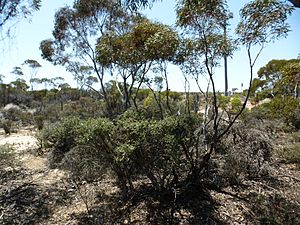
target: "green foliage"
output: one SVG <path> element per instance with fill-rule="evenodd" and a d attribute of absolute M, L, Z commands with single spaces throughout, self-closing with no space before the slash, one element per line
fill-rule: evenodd
<path fill-rule="evenodd" d="M 242 104 L 240 97 L 240 96 L 233 97 L 225 96 L 220 95 L 219 97 L 218 95 L 218 101 L 219 107 L 229 113 L 238 113 L 240 111 Z"/>
<path fill-rule="evenodd" d="M 194 1 L 180 0 L 179 3 L 177 11 L 178 20 L 177 23 L 181 26 L 197 26 L 197 18 L 201 17 L 206 20 L 205 22 L 211 24 L 213 29 L 217 26 L 221 26 L 224 25 L 225 21 L 229 16 L 226 7 L 225 1 L 217 1 L 213 0 L 205 1 Z"/>
<path fill-rule="evenodd" d="M 16 105 L 9 105 L 7 106 L 3 109 L 1 111 L 4 119 L 5 119 L 13 121 L 17 121 L 19 120 L 22 113 L 22 111 L 20 107 Z"/>
<path fill-rule="evenodd" d="M 62 117 L 68 117 L 72 116 L 77 117 L 81 119 L 96 118 L 100 116 L 103 116 L 105 109 L 103 101 L 96 100 L 92 98 L 88 97 L 80 97 L 79 100 L 74 101 L 63 104 L 63 111 L 59 112 Z"/>
<path fill-rule="evenodd" d="M 289 26 L 286 21 L 288 17 L 293 11 L 293 7 L 281 1 L 277 1 L 253 0 L 245 5 L 240 11 L 241 21 L 238 25 L 237 29 L 237 33 L 240 37 L 240 40 L 243 45 L 247 45 L 247 47 L 257 45 L 255 44 L 262 45 L 274 41 L 282 37 L 286 37 L 289 30 Z"/>
<path fill-rule="evenodd" d="M 102 37 L 98 42 L 97 46 L 98 60 L 102 65 L 107 66 L 115 64 L 124 68 L 128 68 L 132 65 L 137 65 L 141 63 L 151 62 L 151 61 L 168 59 L 172 58 L 178 46 L 178 38 L 176 33 L 168 26 L 157 23 L 150 22 L 149 20 L 142 18 L 134 18 L 137 22 L 133 27 L 129 27 L 130 31 L 120 36 L 115 35 Z"/>
<path fill-rule="evenodd" d="M 230 103 L 230 98 L 229 96 L 225 96 L 222 95 L 218 96 L 218 103 L 220 108 L 224 110 L 227 109 Z"/>
<path fill-rule="evenodd" d="M 287 163 L 296 163 L 300 164 L 300 143 L 296 143 L 292 145 L 290 145 L 285 147 L 279 152 L 282 157 L 284 158 Z"/>
<path fill-rule="evenodd" d="M 74 148 L 73 146 L 70 151 L 65 154 L 61 164 L 62 168 L 66 169 L 70 171 L 73 178 L 84 180 L 93 180 L 101 178 L 104 175 L 110 172 L 114 158 L 113 159 L 112 148 L 110 141 L 110 133 L 112 129 L 112 123 L 106 119 L 101 118 L 97 119 L 91 119 L 83 121 L 77 126 Z"/>
<path fill-rule="evenodd" d="M 231 104 L 231 109 L 233 113 L 238 113 L 240 110 L 242 106 L 242 103 L 240 97 L 235 97 L 233 98 L 232 98 L 230 102 Z"/>
<path fill-rule="evenodd" d="M 300 128 L 300 109 L 299 105 L 298 105 L 295 110 L 294 110 L 290 119 L 291 124 L 297 129 L 299 130 Z"/>
<path fill-rule="evenodd" d="M 27 17 L 32 15 L 33 12 L 40 9 L 41 5 L 41 0 L 33 0 L 27 1 L 24 0 L 20 1 L 1 1 L 0 4 L 1 11 L 0 24 L 0 28 L 3 29 L 3 26 L 10 23 L 11 22 L 18 19 L 18 17 L 22 17 L 27 18 Z"/>
<path fill-rule="evenodd" d="M 77 132 L 78 126 L 79 126 L 81 121 L 78 118 L 72 117 L 70 118 L 63 119 L 61 123 L 58 123 L 53 126 L 51 126 L 50 131 L 46 127 L 46 132 L 41 135 L 42 140 L 47 143 L 46 145 L 52 148 L 52 152 L 50 160 L 50 165 L 52 166 L 56 166 L 58 162 L 59 164 L 66 153 L 69 152 L 72 148 L 76 146 L 76 139 L 78 135 L 78 130 Z"/>
<path fill-rule="evenodd" d="M 195 143 L 194 133 L 201 121 L 198 115 L 186 115 L 178 117 L 168 117 L 163 120 L 148 120 L 143 113 L 137 113 L 133 111 L 129 111 L 125 113 L 113 123 L 106 119 L 101 118 L 97 119 L 81 120 L 77 118 L 68 118 L 50 128 L 45 127 L 41 134 L 40 139 L 45 141 L 46 146 L 52 148 L 52 167 L 59 164 L 64 168 L 70 171 L 73 176 L 82 179 L 96 179 L 101 177 L 104 173 L 110 171 L 114 173 L 123 191 L 130 187 L 137 176 L 144 176 L 148 178 L 155 189 L 161 190 L 171 188 L 171 183 L 184 171 L 188 171 L 185 161 L 187 160 L 185 154 Z"/>
<path fill-rule="evenodd" d="M 277 118 L 283 118 L 287 120 L 285 121 L 290 121 L 293 115 L 296 108 L 298 107 L 299 103 L 299 99 L 295 99 L 294 97 L 288 96 L 280 96 L 273 98 L 268 104 L 267 102 L 265 107 L 269 108 L 272 117 Z"/>
<path fill-rule="evenodd" d="M 103 150 L 103 153 L 108 150 L 108 144 L 107 140 L 109 137 L 109 133 L 111 129 L 112 123 L 105 119 L 100 118 L 96 119 L 81 120 L 75 117 L 70 117 L 62 120 L 62 122 L 57 123 L 44 128 L 40 136 L 40 140 L 44 145 L 46 147 L 52 149 L 52 165 L 54 166 L 61 162 L 67 153 L 69 154 L 68 159 L 65 163 L 69 165 L 72 159 L 72 155 L 79 156 L 84 153 L 85 149 L 90 148 L 88 152 L 96 151 L 97 152 L 91 155 L 98 153 L 98 157 L 101 157 L 101 153 Z"/>
<path fill-rule="evenodd" d="M 131 178 L 136 175 L 142 175 L 148 177 L 155 189 L 161 190 L 170 188 L 171 183 L 174 182 L 174 179 L 178 179 L 179 174 L 186 170 L 187 165 L 185 163 L 187 159 L 184 156 L 184 151 L 190 148 L 193 143 L 194 133 L 199 124 L 199 118 L 195 115 L 187 116 L 175 117 L 168 117 L 162 120 L 155 121 L 136 119 L 136 117 L 123 117 L 118 120 L 114 132 L 115 142 L 117 145 L 116 152 L 117 160 L 125 171 L 125 174 L 130 174 Z"/>
<path fill-rule="evenodd" d="M 35 124 L 38 130 L 42 130 L 44 126 L 45 116 L 41 115 L 38 115 L 34 116 L 34 118 Z"/>
<path fill-rule="evenodd" d="M 261 100 L 268 97 L 271 98 L 275 96 L 286 95 L 297 97 L 299 96 L 299 84 L 300 78 L 299 74 L 300 64 L 300 60 L 296 59 L 292 59 L 290 60 L 272 60 L 263 67 L 259 69 L 258 74 L 258 78 L 254 80 L 252 90 L 252 94 L 253 96 L 255 91 L 257 101 Z"/>
<path fill-rule="evenodd" d="M 244 115 L 250 119 L 250 117 L 252 117 L 261 120 L 265 119 L 274 121 L 280 119 L 284 121 L 288 124 L 290 124 L 296 127 L 297 129 L 298 119 L 298 115 L 299 99 L 297 99 L 291 96 L 277 96 L 271 99 L 270 100 L 270 101 L 259 105 L 253 108 L 248 114 L 248 116 Z"/>
<path fill-rule="evenodd" d="M 6 135 L 7 134 L 10 134 L 12 130 L 12 121 L 7 119 L 3 120 L 1 122 L 1 126 L 4 130 Z"/>

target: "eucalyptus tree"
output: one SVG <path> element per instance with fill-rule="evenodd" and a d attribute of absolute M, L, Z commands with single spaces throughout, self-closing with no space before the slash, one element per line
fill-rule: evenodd
<path fill-rule="evenodd" d="M 0 31 L 6 30 L 6 31 L 8 35 L 11 28 L 18 19 L 23 18 L 31 17 L 33 12 L 39 10 L 41 6 L 41 0 L 0 0 Z M 8 27 L 7 29 L 4 27 Z"/>
<path fill-rule="evenodd" d="M 89 0 L 77 0 L 72 7 L 63 7 L 56 12 L 55 19 L 55 23 L 53 33 L 53 39 L 48 39 L 41 42 L 40 47 L 43 58 L 51 62 L 55 65 L 59 64 L 68 67 L 73 63 L 80 63 L 82 66 L 93 67 L 93 72 L 100 82 L 101 88 L 100 92 L 106 103 L 108 112 L 110 111 L 110 108 L 104 84 L 105 69 L 97 62 L 96 57 L 95 45 L 97 39 L 107 35 L 112 32 L 114 24 L 122 23 L 127 20 L 127 15 L 116 1 L 104 0 L 105 1 Z"/>
<path fill-rule="evenodd" d="M 292 7 L 281 1 L 272 0 L 268 1 L 262 0 L 254 0 L 244 6 L 240 12 L 241 20 L 237 27 L 238 41 L 234 43 L 239 43 L 246 47 L 249 59 L 250 71 L 250 79 L 248 93 L 245 101 L 233 117 L 230 114 L 226 122 L 222 122 L 224 117 L 223 112 L 219 110 L 219 104 L 218 95 L 215 86 L 215 79 L 214 69 L 218 66 L 220 61 L 224 55 L 230 55 L 233 49 L 229 41 L 224 39 L 224 21 L 228 21 L 231 16 L 225 1 L 219 0 L 193 1 L 185 0 L 181 0 L 178 5 L 177 12 L 177 23 L 185 32 L 183 46 L 179 52 L 177 61 L 185 73 L 190 73 L 195 80 L 198 81 L 198 76 L 203 74 L 207 77 L 208 83 L 206 92 L 203 91 L 206 100 L 205 105 L 206 111 L 204 117 L 204 121 L 201 129 L 204 136 L 204 143 L 199 143 L 204 148 L 195 148 L 193 155 L 198 156 L 190 162 L 194 168 L 193 173 L 194 178 L 199 176 L 200 172 L 204 170 L 211 156 L 224 136 L 228 133 L 235 122 L 245 108 L 251 89 L 253 73 L 253 68 L 258 57 L 267 43 L 274 41 L 279 38 L 286 36 L 289 30 L 286 20 L 288 16 L 292 11 Z M 253 59 L 252 52 L 254 46 L 259 47 L 258 52 Z M 211 89 L 212 94 L 208 93 Z"/>
<path fill-rule="evenodd" d="M 32 59 L 28 59 L 24 61 L 22 65 L 25 65 L 29 67 L 30 69 L 29 76 L 29 80 L 31 88 L 32 91 L 33 89 L 33 84 L 31 82 L 32 78 L 33 80 L 37 74 L 38 70 L 42 67 L 38 61 Z"/>
<path fill-rule="evenodd" d="M 137 11 L 139 9 L 144 8 L 142 9 L 146 8 L 150 8 L 154 2 L 161 1 L 163 0 L 119 0 L 120 3 L 127 8 L 131 9 L 129 10 Z"/>
<path fill-rule="evenodd" d="M 98 80 L 97 78 L 93 76 L 94 68 L 95 67 L 82 65 L 80 62 L 70 62 L 67 68 L 67 71 L 71 72 L 73 74 L 74 78 L 77 83 L 77 88 L 79 88 L 82 92 L 84 88 L 85 87 L 94 91 L 97 93 L 98 93 L 92 86 L 93 84 L 98 82 Z"/>
<path fill-rule="evenodd" d="M 60 87 L 60 85 L 66 80 L 62 77 L 59 76 L 55 77 L 54 77 L 49 80 L 51 80 L 52 88 L 54 89 L 58 89 L 56 88 Z"/>
<path fill-rule="evenodd" d="M 258 72 L 258 78 L 256 78 L 252 88 L 252 93 L 255 92 L 259 95 L 258 101 L 268 97 L 273 98 L 278 97 L 282 99 L 286 96 L 293 96 L 298 99 L 299 95 L 300 73 L 300 59 L 291 59 L 289 60 L 273 60 L 269 61 L 266 65 L 260 68 Z"/>
<path fill-rule="evenodd" d="M 126 5 L 132 9 L 136 10 L 137 9 L 143 7 L 141 8 L 149 7 L 155 2 L 159 1 L 163 1 L 161 0 L 119 0 L 122 2 Z M 296 7 L 300 7 L 300 0 L 287 0 L 290 2 Z M 206 0 L 202 0 L 203 3 Z"/>
<path fill-rule="evenodd" d="M 41 79 L 36 77 L 30 79 L 31 88 L 33 89 L 34 86 L 36 86 L 36 89 L 40 83 L 41 85 Z"/>
<path fill-rule="evenodd" d="M 98 60 L 100 64 L 107 68 L 111 68 L 117 71 L 117 74 L 121 76 L 123 81 L 122 94 L 124 101 L 124 108 L 126 109 L 132 105 L 132 101 L 136 108 L 137 108 L 136 100 L 137 94 L 142 84 L 145 82 L 147 74 L 154 64 L 164 61 L 164 62 L 172 59 L 177 49 L 178 41 L 177 33 L 167 26 L 159 23 L 154 23 L 143 17 L 138 16 L 133 18 L 131 24 L 125 24 L 126 27 L 121 27 L 124 32 L 119 35 L 115 33 L 99 38 L 97 46 Z M 135 93 L 132 92 L 135 85 L 136 87 Z"/>
<path fill-rule="evenodd" d="M 19 91 L 25 92 L 29 87 L 24 79 L 20 78 L 16 79 L 16 80 L 11 82 L 10 85 L 11 83 L 12 87 Z"/>
<path fill-rule="evenodd" d="M 268 44 L 273 42 L 281 38 L 287 37 L 290 27 L 287 21 L 288 16 L 292 13 L 293 7 L 282 1 L 276 0 L 265 1 L 263 0 L 254 0 L 245 5 L 240 11 L 241 20 L 237 27 L 236 32 L 239 37 L 239 42 L 246 48 L 249 62 L 250 75 L 249 88 L 246 97 L 246 99 L 242 107 L 243 110 L 246 107 L 247 101 L 251 93 L 252 80 L 254 71 L 254 67 L 257 60 L 263 50 Z M 235 116 L 233 120 L 234 122 L 242 112 L 242 110 Z"/>
<path fill-rule="evenodd" d="M 23 76 L 24 76 L 24 74 L 21 67 L 17 66 L 12 68 L 14 69 L 10 72 L 15 75 L 15 78 L 16 80 Z"/>
<path fill-rule="evenodd" d="M 53 83 L 53 79 L 56 79 L 54 78 L 50 79 L 52 78 L 42 77 L 44 78 L 33 78 L 29 81 L 33 84 L 39 85 L 43 85 L 44 86 L 44 90 L 46 94 L 46 92 L 48 87 L 52 85 Z M 64 78 L 59 78 L 62 79 Z"/>
<path fill-rule="evenodd" d="M 191 75 L 197 83 L 201 93 L 204 95 L 205 103 L 205 111 L 203 124 L 201 130 L 203 131 L 204 139 L 203 145 L 204 151 L 197 147 L 191 155 L 199 156 L 190 162 L 193 169 L 192 176 L 196 180 L 200 173 L 204 168 L 204 164 L 210 159 L 211 155 L 218 145 L 220 140 L 220 136 L 222 132 L 220 123 L 222 116 L 219 111 L 218 95 L 216 90 L 215 81 L 215 68 L 220 64 L 220 60 L 226 55 L 230 55 L 232 48 L 224 38 L 224 21 L 228 21 L 231 16 L 225 1 L 219 0 L 196 1 L 182 0 L 178 3 L 177 14 L 177 25 L 183 29 L 183 43 L 177 58 L 177 62 L 183 70 L 186 77 L 187 73 Z M 203 91 L 200 87 L 199 78 L 202 74 L 207 80 L 207 90 Z M 210 90 L 212 90 L 212 95 L 209 94 Z M 210 108 L 210 113 L 207 112 Z"/>

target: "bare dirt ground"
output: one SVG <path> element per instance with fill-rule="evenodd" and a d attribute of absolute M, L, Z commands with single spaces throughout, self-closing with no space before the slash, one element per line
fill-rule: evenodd
<path fill-rule="evenodd" d="M 281 221 L 290 221 L 286 224 L 299 224 L 300 218 L 300 169 L 298 164 L 284 164 L 279 160 L 270 165 L 270 175 L 264 179 L 241 180 L 241 185 L 228 187 L 218 190 L 209 190 L 208 195 L 201 193 L 191 193 L 190 198 L 194 198 L 193 203 L 186 203 L 179 195 L 176 200 L 176 206 L 172 213 L 176 218 L 171 221 L 163 217 L 170 212 L 168 207 L 160 206 L 156 208 L 157 203 L 152 199 L 144 201 L 137 201 L 133 204 L 126 205 L 122 203 L 112 204 L 109 200 L 118 190 L 110 179 L 94 184 L 78 184 L 70 182 L 66 173 L 58 169 L 50 169 L 47 164 L 47 154 L 38 155 L 38 143 L 33 130 L 23 130 L 7 136 L 0 132 L 0 145 L 9 144 L 15 147 L 19 156 L 20 164 L 16 169 L 9 168 L 1 174 L 0 187 L 0 225 L 7 225 L 29 224 L 54 225 L 97 224 L 228 224 L 285 224 Z M 110 213 L 121 209 L 125 212 L 115 223 L 109 222 Z M 88 211 L 92 212 L 100 207 L 101 211 L 95 214 L 100 217 L 94 220 L 86 216 Z M 151 221 L 151 217 L 156 218 Z"/>
<path fill-rule="evenodd" d="M 35 132 L 28 130 L 22 130 L 9 135 L 0 134 L 0 145 L 8 144 L 14 147 L 19 156 L 20 164 L 15 170 L 8 168 L 1 178 L 0 187 L 0 224 L 50 224 L 73 224 L 74 220 L 69 216 L 73 213 L 80 213 L 86 210 L 81 199 L 76 196 L 76 191 L 74 187 L 66 182 L 66 174 L 62 171 L 58 169 L 49 169 L 47 165 L 47 159 L 46 155 L 42 155 L 37 154 L 38 142 L 35 136 Z"/>

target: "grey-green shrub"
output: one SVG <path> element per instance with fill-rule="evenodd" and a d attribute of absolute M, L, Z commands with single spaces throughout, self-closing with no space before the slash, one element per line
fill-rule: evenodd
<path fill-rule="evenodd" d="M 5 134 L 10 134 L 12 131 L 12 126 L 13 122 L 12 121 L 8 119 L 3 119 L 5 120 L 2 120 L 0 124 L 1 126 L 4 130 Z"/>
<path fill-rule="evenodd" d="M 131 186 L 130 182 L 137 176 L 144 176 L 148 178 L 155 189 L 162 190 L 171 188 L 172 184 L 184 174 L 186 175 L 191 168 L 190 162 L 185 155 L 186 150 L 190 151 L 192 147 L 196 144 L 196 138 L 194 134 L 199 125 L 200 121 L 199 117 L 195 115 L 174 116 L 168 117 L 162 120 L 156 120 L 138 119 L 134 116 L 124 114 L 117 122 L 113 132 L 114 142 L 116 145 L 115 152 L 117 164 L 122 170 L 127 180 L 129 188 Z"/>
<path fill-rule="evenodd" d="M 64 168 L 70 171 L 72 176 L 81 179 L 86 179 L 91 180 L 99 178 L 106 173 L 112 173 L 116 175 L 117 181 L 120 188 L 125 192 L 133 188 L 132 182 L 140 176 L 148 178 L 155 189 L 162 190 L 171 188 L 171 183 L 180 178 L 182 174 L 187 174 L 191 167 L 191 159 L 188 163 L 184 152 L 192 149 L 196 143 L 195 131 L 198 127 L 201 121 L 198 115 L 189 115 L 168 117 L 163 120 L 148 120 L 141 114 L 134 112 L 127 112 L 113 122 L 107 119 L 102 118 L 85 120 L 81 120 L 77 118 L 68 118 L 48 129 L 44 128 L 44 135 L 42 139 L 46 139 L 48 147 L 52 148 L 51 154 L 52 156 L 51 166 L 55 166 L 59 165 Z"/>
<path fill-rule="evenodd" d="M 1 170 L 7 167 L 14 167 L 17 163 L 17 156 L 15 152 L 14 148 L 8 145 L 0 145 L 0 170 Z"/>
<path fill-rule="evenodd" d="M 100 178 L 111 170 L 113 162 L 114 162 L 113 145 L 110 139 L 110 133 L 112 129 L 112 122 L 107 119 L 101 118 L 96 119 L 82 120 L 80 124 L 76 124 L 76 134 L 74 140 L 73 147 L 67 152 L 65 154 L 62 160 L 61 166 L 65 169 L 69 170 L 72 176 L 77 179 L 92 180 Z"/>
<path fill-rule="evenodd" d="M 61 161 L 66 153 L 70 151 L 72 148 L 76 146 L 76 139 L 78 136 L 78 127 L 81 123 L 80 119 L 73 117 L 69 118 L 66 118 L 61 121 L 63 122 L 58 122 L 55 124 L 45 128 L 42 132 L 41 137 L 42 141 L 46 144 L 48 148 L 51 148 L 51 152 L 50 156 L 49 163 L 51 167 L 56 167 Z"/>
<path fill-rule="evenodd" d="M 74 117 L 69 118 L 66 118 L 61 122 L 47 126 L 42 130 L 39 136 L 39 140 L 43 146 L 51 149 L 50 156 L 50 166 L 55 167 L 59 165 L 68 170 L 75 176 L 85 179 L 87 177 L 95 177 L 93 168 L 98 168 L 103 167 L 106 162 L 111 163 L 113 159 L 112 149 L 112 145 L 109 139 L 113 123 L 107 119 L 101 118 L 84 120 Z M 108 160 L 109 156 L 112 159 Z"/>

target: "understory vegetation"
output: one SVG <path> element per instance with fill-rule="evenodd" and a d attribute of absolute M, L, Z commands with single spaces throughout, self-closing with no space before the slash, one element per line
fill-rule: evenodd
<path fill-rule="evenodd" d="M 77 82 L 77 88 L 73 88 L 60 77 L 50 79 L 36 77 L 37 71 L 41 66 L 36 60 L 26 60 L 23 64 L 31 69 L 30 82 L 23 79 L 22 67 L 15 67 L 13 72 L 17 79 L 7 84 L 0 82 L 0 112 L 2 135 L 4 139 L 26 127 L 34 132 L 38 143 L 36 148 L 24 153 L 46 158 L 46 176 L 53 172 L 53 177 L 62 172 L 65 177 L 57 182 L 50 181 L 42 187 L 35 180 L 43 179 L 24 171 L 18 157 L 23 152 L 8 145 L 0 145 L 0 173 L 3 178 L 0 187 L 0 224 L 43 224 L 62 207 L 81 202 L 85 210 L 65 214 L 78 224 L 300 224 L 300 200 L 298 192 L 291 184 L 296 183 L 299 188 L 300 138 L 300 59 L 272 60 L 259 70 L 256 79 L 254 69 L 259 56 L 266 45 L 286 36 L 290 30 L 286 20 L 295 8 L 282 1 L 250 0 L 240 11 L 240 19 L 233 37 L 227 33 L 232 15 L 225 1 L 193 1 L 181 0 L 177 2 L 177 29 L 150 20 L 138 12 L 143 7 L 147 7 L 153 1 L 115 1 L 77 0 L 73 5 L 61 8 L 55 13 L 53 36 L 41 42 L 40 49 L 43 58 L 55 65 L 65 66 Z M 229 93 L 227 85 L 223 94 L 217 91 L 215 70 L 224 58 L 230 57 L 239 46 L 245 47 L 249 62 L 249 85 L 246 90 Z M 182 72 L 185 82 L 185 92 L 170 91 L 169 82 L 172 77 L 168 69 L 169 64 L 177 65 Z M 228 200 L 234 212 L 241 212 L 242 219 L 223 213 Z M 194 92 L 189 92 L 189 85 L 193 82 L 199 89 Z M 18 185 L 27 177 L 33 177 L 31 181 Z M 292 171 L 299 175 L 284 174 L 284 171 Z M 18 184 L 17 188 L 5 188 Z"/>

